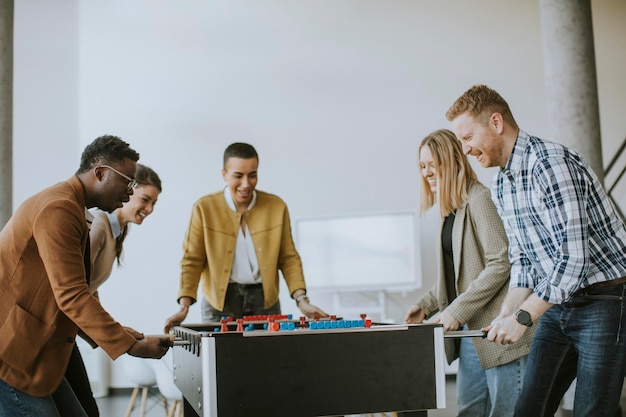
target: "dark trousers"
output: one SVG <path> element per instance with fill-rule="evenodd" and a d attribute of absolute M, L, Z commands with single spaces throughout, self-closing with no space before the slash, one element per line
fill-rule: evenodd
<path fill-rule="evenodd" d="M 66 379 L 83 408 L 89 417 L 98 417 L 100 416 L 96 401 L 93 395 L 85 366 L 77 344 L 75 342 L 65 375 Z M 70 416 L 71 412 L 65 409 L 67 402 L 61 399 L 59 393 L 55 392 L 52 396 L 55 401 L 55 404 L 61 416 Z"/>
<path fill-rule="evenodd" d="M 240 318 L 251 315 L 258 315 L 281 314 L 280 301 L 266 309 L 264 306 L 264 297 L 262 284 L 245 284 L 229 283 L 227 291 L 223 310 L 218 310 L 208 303 L 204 296 L 202 300 L 202 322 L 219 322 L 222 316 L 228 316 L 234 319 Z"/>

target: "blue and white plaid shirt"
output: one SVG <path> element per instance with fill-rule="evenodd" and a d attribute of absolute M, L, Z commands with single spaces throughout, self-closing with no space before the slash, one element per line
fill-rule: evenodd
<path fill-rule="evenodd" d="M 561 145 L 530 136 L 520 129 L 514 148 L 505 168 L 501 169 L 492 181 L 491 188 L 492 198 L 503 221 L 509 241 L 509 256 L 512 265 L 510 287 L 532 288 L 540 298 L 556 305 L 568 300 L 575 291 L 595 283 L 626 276 L 626 228 L 616 213 L 596 175 L 580 155 Z"/>

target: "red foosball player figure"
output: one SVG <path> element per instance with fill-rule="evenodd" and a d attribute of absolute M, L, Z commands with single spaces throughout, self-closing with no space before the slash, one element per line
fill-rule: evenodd
<path fill-rule="evenodd" d="M 280 324 L 275 321 L 275 318 L 271 317 L 270 318 L 268 324 L 268 331 L 279 331 L 280 329 Z"/>
<path fill-rule="evenodd" d="M 222 319 L 221 322 L 221 332 L 227 332 L 229 331 L 227 323 L 229 321 L 226 319 Z"/>

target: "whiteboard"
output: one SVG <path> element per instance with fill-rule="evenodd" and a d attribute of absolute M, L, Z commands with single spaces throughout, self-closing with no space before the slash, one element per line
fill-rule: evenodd
<path fill-rule="evenodd" d="M 420 287 L 420 282 L 416 267 L 418 257 L 416 221 L 416 212 L 393 212 L 389 213 L 363 214 L 299 219 L 295 223 L 296 246 L 302 259 L 307 288 L 334 291 L 338 290 L 355 291 L 378 290 L 412 290 Z"/>

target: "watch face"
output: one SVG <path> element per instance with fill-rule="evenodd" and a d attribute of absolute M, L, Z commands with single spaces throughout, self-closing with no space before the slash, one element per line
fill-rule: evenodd
<path fill-rule="evenodd" d="M 527 311 L 523 310 L 519 310 L 516 315 L 516 318 L 519 323 L 528 327 L 531 322 L 531 318 L 530 315 Z"/>

